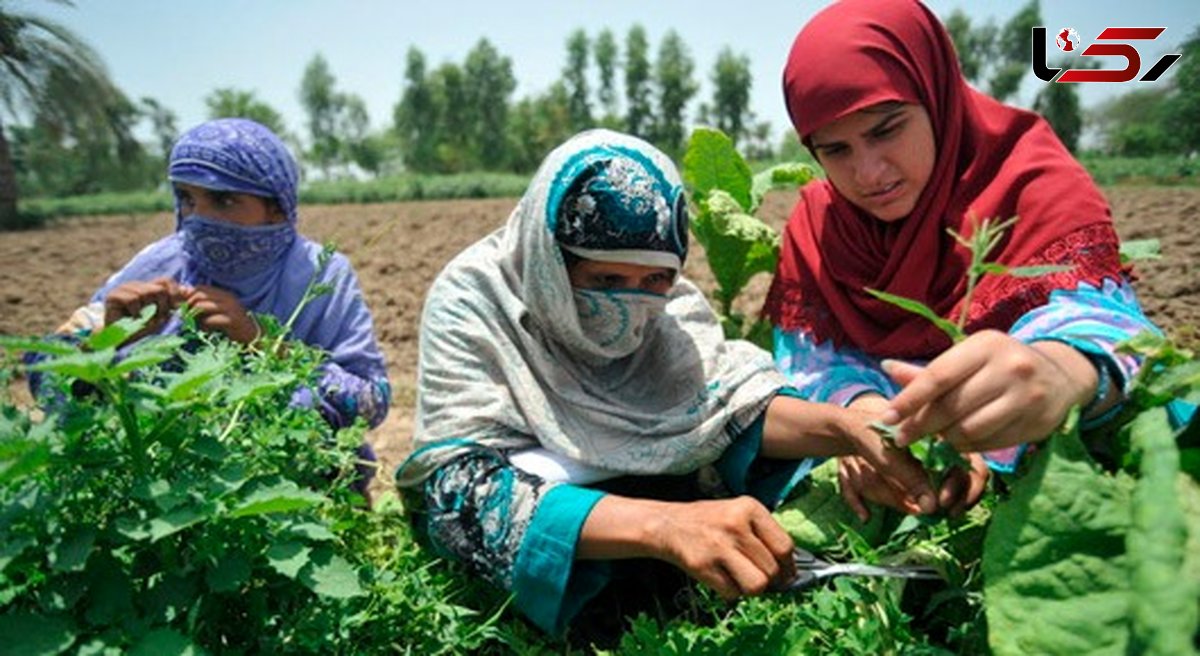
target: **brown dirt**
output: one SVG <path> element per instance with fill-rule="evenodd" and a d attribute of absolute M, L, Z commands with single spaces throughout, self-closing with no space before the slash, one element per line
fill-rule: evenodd
<path fill-rule="evenodd" d="M 317 241 L 334 239 L 356 268 L 376 323 L 378 337 L 387 359 L 394 388 L 393 407 L 385 423 L 372 433 L 388 471 L 407 452 L 414 406 L 418 323 L 424 291 L 450 257 L 503 223 L 515 202 L 510 199 L 493 200 L 398 203 L 372 205 L 308 206 L 303 209 L 302 232 Z M 111 274 L 128 261 L 140 248 L 170 231 L 173 220 L 166 214 L 97 217 L 65 220 L 39 230 L 17 233 L 0 233 L 0 334 L 41 334 L 51 332 Z M 1155 322 L 1195 345 L 1200 325 L 1200 188 L 1116 187 L 1107 190 L 1122 239 L 1157 237 L 1162 241 L 1164 258 L 1140 265 L 1137 288 L 1146 311 Z M 784 224 L 793 196 L 778 192 L 769 197 L 761 214 L 778 228 Z M 702 250 L 696 247 L 685 272 L 707 292 L 713 287 Z M 764 297 L 769 277 L 758 276 L 738 304 L 741 311 L 756 311 Z"/>

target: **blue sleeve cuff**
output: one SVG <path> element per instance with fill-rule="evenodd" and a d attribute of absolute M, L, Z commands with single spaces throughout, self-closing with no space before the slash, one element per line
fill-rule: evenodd
<path fill-rule="evenodd" d="M 774 508 L 786 498 L 793 488 L 825 459 L 819 458 L 807 458 L 800 460 L 778 460 L 760 456 L 766 414 L 765 410 L 753 423 L 734 440 L 714 465 L 728 489 L 735 494 L 750 494 L 769 508 Z M 803 399 L 803 395 L 792 386 L 779 389 L 778 395 Z"/>
<path fill-rule="evenodd" d="M 601 491 L 565 484 L 553 488 L 541 499 L 526 531 L 514 563 L 513 578 L 514 605 L 540 628 L 553 635 L 562 635 L 571 619 L 575 617 L 586 602 L 596 595 L 610 580 L 610 564 L 604 561 L 575 561 L 575 554 L 581 529 L 592 508 L 605 495 Z"/>

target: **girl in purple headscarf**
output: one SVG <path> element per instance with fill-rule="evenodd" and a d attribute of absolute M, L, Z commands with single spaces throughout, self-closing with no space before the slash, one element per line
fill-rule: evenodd
<path fill-rule="evenodd" d="M 72 335 L 87 334 L 123 317 L 138 315 L 144 306 L 155 305 L 158 311 L 141 335 L 178 331 L 181 324 L 172 311 L 183 302 L 195 310 L 197 325 L 203 330 L 222 333 L 232 340 L 251 346 L 262 334 L 252 313 L 270 314 L 285 323 L 298 305 L 309 282 L 318 270 L 320 246 L 296 232 L 298 167 L 283 142 L 266 127 L 246 119 L 217 119 L 192 128 L 179 139 L 171 152 L 168 175 L 175 193 L 176 231 L 142 250 L 94 294 L 89 304 L 77 310 L 57 332 Z M 374 338 L 372 317 L 363 299 L 355 273 L 344 255 L 334 254 L 318 281 L 332 286 L 332 291 L 305 305 L 292 325 L 290 337 L 324 350 L 328 354 L 317 389 L 299 391 L 294 402 L 316 408 L 334 427 L 345 427 L 361 416 L 373 427 L 385 418 L 391 394 L 384 361 Z"/>

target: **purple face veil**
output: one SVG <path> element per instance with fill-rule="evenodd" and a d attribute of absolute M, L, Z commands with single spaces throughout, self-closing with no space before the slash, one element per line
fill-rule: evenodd
<path fill-rule="evenodd" d="M 93 295 L 93 302 L 102 302 L 111 290 L 126 282 L 168 277 L 186 285 L 211 285 L 233 293 L 248 311 L 272 315 L 284 323 L 291 315 L 317 270 L 317 257 L 322 248 L 297 233 L 297 188 L 299 177 L 297 163 L 281 140 L 266 127 L 247 119 L 215 119 L 184 132 L 172 149 L 168 171 L 169 180 L 219 191 L 250 194 L 272 200 L 286 217 L 285 223 L 246 229 L 209 217 L 182 217 L 176 200 L 176 233 L 147 246 Z M 384 375 L 384 364 L 373 335 L 373 323 L 352 268 L 344 256 L 335 253 L 320 280 L 333 286 L 333 291 L 306 306 L 293 325 L 291 337 L 325 349 L 339 365 L 356 374 L 373 377 Z M 228 266 L 257 258 L 260 267 Z"/>

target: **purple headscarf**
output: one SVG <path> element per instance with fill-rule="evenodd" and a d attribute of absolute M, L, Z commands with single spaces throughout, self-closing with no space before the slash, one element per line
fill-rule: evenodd
<path fill-rule="evenodd" d="M 208 272 L 189 253 L 189 236 L 176 198 L 176 232 L 146 247 L 97 291 L 91 301 L 103 301 L 110 291 L 122 283 L 168 277 L 187 285 L 212 285 L 233 293 L 248 311 L 273 315 L 282 322 L 291 317 L 316 269 L 321 246 L 296 233 L 298 168 L 288 149 L 273 132 L 252 120 L 230 118 L 208 121 L 183 134 L 172 149 L 168 171 L 169 180 L 215 190 L 256 195 L 274 200 L 287 218 L 287 226 L 256 237 L 250 236 L 223 244 L 231 249 L 254 249 L 274 253 L 271 265 L 251 276 L 225 277 Z M 333 286 L 333 291 L 308 304 L 294 323 L 291 337 L 328 351 L 333 361 L 351 373 L 368 378 L 384 377 L 387 373 L 373 333 L 373 320 L 364 302 L 355 274 L 347 259 L 338 252 L 330 261 L 321 280 Z M 178 330 L 178 322 L 171 320 L 164 330 Z M 286 241 L 282 243 L 262 243 L 264 239 Z"/>

